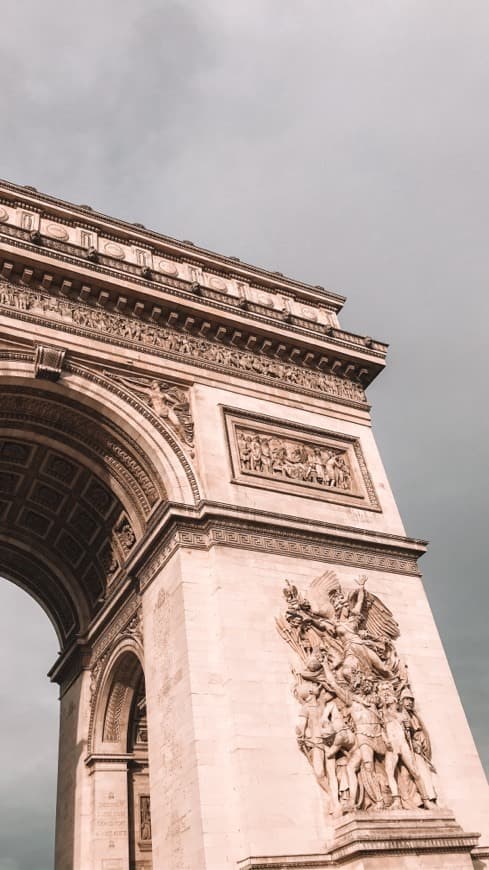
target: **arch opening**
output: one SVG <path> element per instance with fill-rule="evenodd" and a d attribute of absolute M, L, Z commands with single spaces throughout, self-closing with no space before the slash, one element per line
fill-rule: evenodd
<path fill-rule="evenodd" d="M 166 488 L 156 467 L 137 442 L 113 420 L 72 398 L 36 387 L 1 383 L 0 392 L 0 570 L 6 577 L 27 590 L 45 609 L 53 622 L 62 648 L 86 629 L 90 620 L 125 575 L 125 564 L 132 550 L 143 535 L 149 518 L 156 507 L 167 499 Z"/>
<path fill-rule="evenodd" d="M 2 809 L 2 825 L 0 865 L 36 870 L 53 867 L 56 800 L 56 777 L 59 730 L 57 688 L 46 680 L 46 672 L 57 651 L 57 638 L 50 621 L 39 610 L 39 605 L 22 589 L 9 582 L 2 582 L 0 590 L 0 658 L 7 666 L 2 667 L 0 683 L 0 708 L 2 712 L 2 777 L 0 783 L 0 805 Z M 1 572 L 1 579 L 6 580 Z"/>

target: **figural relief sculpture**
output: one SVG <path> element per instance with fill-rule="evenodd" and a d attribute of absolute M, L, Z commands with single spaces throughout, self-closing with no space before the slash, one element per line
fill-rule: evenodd
<path fill-rule="evenodd" d="M 374 595 L 365 589 L 366 575 L 357 579 L 357 588 L 346 593 L 334 572 L 328 571 L 311 582 L 306 598 L 289 581 L 284 591 L 287 611 L 276 621 L 279 633 L 298 657 L 298 666 L 293 668 L 294 694 L 300 706 L 296 730 L 298 745 L 310 763 L 318 783 L 328 797 L 330 813 L 337 815 L 357 809 L 368 810 L 434 808 L 437 799 L 433 779 L 434 770 L 428 733 L 417 711 L 406 667 L 396 651 L 395 642 L 399 635 L 399 627 L 390 610 Z"/>
<path fill-rule="evenodd" d="M 241 472 L 260 473 L 279 480 L 287 479 L 309 483 L 320 487 L 351 491 L 352 487 L 352 473 L 346 450 L 322 447 L 312 443 L 263 434 L 249 429 L 237 427 L 236 432 Z"/>
<path fill-rule="evenodd" d="M 165 421 L 182 443 L 188 447 L 193 448 L 194 432 L 194 426 L 190 404 L 190 390 L 169 381 L 162 381 L 155 378 L 127 378 L 107 370 L 104 373 L 113 380 L 124 385 L 128 389 L 135 393 L 141 400 L 149 404 L 158 417 Z"/>
<path fill-rule="evenodd" d="M 377 494 L 367 467 L 359 439 L 354 436 L 300 425 L 290 421 L 279 420 L 263 415 L 257 415 L 225 407 L 224 414 L 234 483 L 238 483 L 316 498 L 369 510 L 380 510 Z"/>

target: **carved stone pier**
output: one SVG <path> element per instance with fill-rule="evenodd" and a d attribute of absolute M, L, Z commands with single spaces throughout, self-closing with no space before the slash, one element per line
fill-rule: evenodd
<path fill-rule="evenodd" d="M 372 432 L 366 389 L 385 366 L 386 344 L 342 329 L 338 319 L 344 299 L 331 291 L 282 276 L 15 185 L 2 182 L 0 192 L 0 575 L 22 586 L 47 610 L 58 634 L 61 653 L 50 674 L 60 684 L 60 736 L 55 870 L 257 870 L 261 868 L 488 868 L 489 798 L 487 784 L 424 592 L 418 562 L 427 544 L 406 535 Z"/>

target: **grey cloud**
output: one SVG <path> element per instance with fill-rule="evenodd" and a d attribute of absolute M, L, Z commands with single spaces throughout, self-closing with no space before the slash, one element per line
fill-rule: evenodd
<path fill-rule="evenodd" d="M 487 246 L 489 122 L 487 110 L 489 10 L 484 0 L 356 3 L 351 0 L 275 0 L 167 2 L 87 1 L 82 7 L 28 0 L 2 9 L 5 42 L 1 94 L 3 176 L 105 211 L 343 292 L 348 297 L 343 326 L 391 341 L 389 368 L 370 389 L 376 435 L 409 533 L 433 541 L 423 564 L 427 589 L 482 756 L 489 766 L 487 650 L 487 466 L 488 418 L 485 406 L 489 255 Z M 40 870 L 25 857 L 21 870 Z"/>

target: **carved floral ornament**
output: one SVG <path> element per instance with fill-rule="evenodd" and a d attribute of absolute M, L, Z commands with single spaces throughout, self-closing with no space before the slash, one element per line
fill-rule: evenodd
<path fill-rule="evenodd" d="M 330 812 L 337 816 L 355 809 L 367 810 L 433 808 L 437 800 L 429 735 L 417 710 L 406 667 L 396 650 L 395 642 L 399 635 L 399 627 L 391 612 L 379 598 L 366 590 L 366 575 L 359 576 L 356 588 L 349 592 L 344 589 L 333 571 L 328 571 L 312 581 L 305 596 L 288 581 L 284 591 L 286 610 L 276 621 L 278 632 L 295 653 L 296 663 L 292 669 L 294 680 L 293 692 L 299 706 L 296 733 L 298 746 L 309 762 L 319 785 L 327 796 Z"/>
<path fill-rule="evenodd" d="M 107 311 L 81 303 L 55 297 L 45 293 L 18 287 L 3 280 L 0 284 L 0 308 L 4 314 L 12 313 L 18 318 L 36 321 L 54 321 L 70 331 L 82 334 L 96 333 L 105 340 L 127 344 L 143 345 L 145 350 L 196 364 L 216 370 L 221 370 L 254 380 L 286 384 L 288 388 L 303 392 L 329 395 L 342 401 L 366 405 L 365 393 L 361 384 L 353 380 L 296 363 L 284 361 L 256 350 L 246 350 L 226 345 L 218 341 L 194 335 L 171 326 L 163 326 L 143 321 L 137 317 Z"/>

